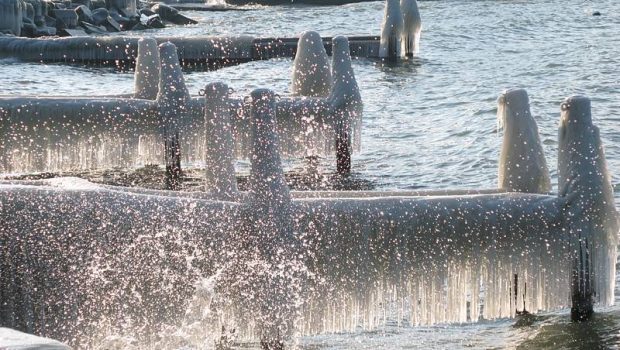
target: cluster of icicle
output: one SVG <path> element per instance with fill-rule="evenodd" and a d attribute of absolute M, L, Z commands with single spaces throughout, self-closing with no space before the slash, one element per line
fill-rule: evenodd
<path fill-rule="evenodd" d="M 73 98 L 47 97 L 36 98 L 28 97 L 0 97 L 0 129 L 5 136 L 0 141 L 0 173 L 24 173 L 42 171 L 55 172 L 141 166 L 149 164 L 162 164 L 164 159 L 164 133 L 178 134 L 183 166 L 204 166 L 205 142 L 218 136 L 206 133 L 207 128 L 202 119 L 206 100 L 191 98 L 185 84 L 174 45 L 165 42 L 158 48 L 154 39 L 141 39 L 139 43 L 134 96 L 129 97 Z M 281 153 L 285 156 L 329 155 L 335 153 L 335 141 L 338 130 L 346 128 L 353 148 L 359 150 L 361 129 L 362 102 L 351 64 L 347 38 L 334 39 L 333 80 L 328 87 L 330 92 L 326 97 L 306 98 L 281 98 L 277 105 L 278 131 L 281 136 Z M 248 106 L 240 100 L 229 99 L 229 107 L 232 118 L 233 145 L 236 158 L 248 158 L 251 150 L 251 120 Z"/>
<path fill-rule="evenodd" d="M 376 329 L 387 324 L 411 325 L 447 322 L 466 322 L 512 316 L 523 310 L 533 312 L 573 306 L 587 313 L 592 301 L 604 306 L 613 303 L 618 220 L 599 135 L 591 120 L 589 99 L 577 96 L 566 99 L 562 106 L 558 159 L 559 194 L 538 194 L 548 190 L 548 178 L 535 125 L 524 90 L 510 90 L 500 96 L 501 116 L 505 130 L 500 189 L 486 192 L 403 193 L 364 192 L 290 193 L 283 177 L 277 129 L 277 98 L 271 90 L 257 89 L 249 97 L 252 120 L 252 147 L 250 189 L 246 194 L 236 188 L 232 149 L 216 143 L 209 143 L 206 192 L 185 193 L 99 186 L 82 180 L 62 179 L 33 182 L 0 182 L 0 244 L 6 248 L 0 251 L 0 324 L 90 347 L 133 337 L 140 344 L 164 344 L 166 348 L 202 345 L 205 340 L 223 343 L 259 339 L 274 346 L 291 335 Z M 232 142 L 231 121 L 226 106 L 230 95 L 227 85 L 215 83 L 204 88 L 214 105 L 204 111 L 205 121 L 220 135 L 223 145 Z M 513 165 L 523 159 L 537 159 L 538 169 L 528 172 L 530 186 L 523 187 L 522 172 Z"/>
<path fill-rule="evenodd" d="M 416 0 L 386 0 L 384 16 L 381 31 L 379 57 L 385 58 L 412 57 L 419 52 L 419 44 L 422 25 L 418 5 Z"/>

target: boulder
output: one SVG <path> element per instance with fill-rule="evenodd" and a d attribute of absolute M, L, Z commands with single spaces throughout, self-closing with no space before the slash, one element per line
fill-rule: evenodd
<path fill-rule="evenodd" d="M 72 29 L 77 27 L 78 23 L 78 14 L 74 10 L 68 9 L 56 9 L 52 12 L 57 21 L 57 29 L 66 29 L 64 28 Z"/>
<path fill-rule="evenodd" d="M 93 22 L 90 22 L 98 26 L 103 24 L 107 19 L 109 17 L 109 13 L 107 9 L 103 8 L 97 8 L 99 9 L 94 9 L 91 13 L 92 19 L 93 17 Z"/>
<path fill-rule="evenodd" d="M 82 22 L 94 23 L 93 16 L 91 10 L 85 5 L 80 5 L 74 10 L 78 16 L 78 20 Z"/>
<path fill-rule="evenodd" d="M 87 22 L 80 22 L 81 25 L 88 34 L 92 34 L 103 35 L 108 34 L 108 33 L 105 26 L 99 25 L 101 26 L 97 26 Z"/>
<path fill-rule="evenodd" d="M 152 6 L 151 9 L 154 12 L 159 15 L 162 20 L 175 24 L 182 25 L 197 24 L 198 22 L 179 13 L 179 11 L 173 7 L 162 3 L 159 3 Z"/>

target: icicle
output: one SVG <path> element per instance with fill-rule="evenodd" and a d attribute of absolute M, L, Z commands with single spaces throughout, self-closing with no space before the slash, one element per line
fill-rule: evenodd
<path fill-rule="evenodd" d="M 160 58 L 156 40 L 152 38 L 141 38 L 138 42 L 138 47 L 136 61 L 135 76 L 134 83 L 135 81 L 134 98 L 153 100 L 157 98 L 159 88 L 160 70 Z"/>
<path fill-rule="evenodd" d="M 603 305 L 611 305 L 614 301 L 615 268 L 618 227 L 618 219 L 613 196 L 613 192 L 598 128 L 592 122 L 590 100 L 583 96 L 572 96 L 563 101 L 559 132 L 559 145 L 558 168 L 559 195 L 568 199 L 566 220 L 570 230 L 575 256 L 573 271 L 573 305 L 572 314 L 574 320 L 587 319 L 592 312 L 592 303 L 597 302 Z"/>
<path fill-rule="evenodd" d="M 385 9 L 381 32 L 379 53 L 379 57 L 384 58 L 395 59 L 401 56 L 401 39 L 403 35 L 403 16 L 399 0 L 386 0 L 386 4 Z"/>
<path fill-rule="evenodd" d="M 319 33 L 312 31 L 303 32 L 298 40 L 297 51 L 293 64 L 291 92 L 294 95 L 317 97 L 329 95 L 332 83 L 332 78 L 328 59 L 323 42 Z"/>
<path fill-rule="evenodd" d="M 205 117 L 206 135 L 205 162 L 207 191 L 212 193 L 217 197 L 224 199 L 232 199 L 238 194 L 234 164 L 234 146 L 232 138 L 230 116 L 229 88 L 226 84 L 220 83 L 212 83 L 206 85 L 204 90 L 205 94 Z"/>
<path fill-rule="evenodd" d="M 529 101 L 527 93 L 524 89 L 508 89 L 498 98 L 498 119 L 499 127 L 505 128 L 499 162 L 499 187 L 511 191 L 537 193 L 545 193 L 550 191 L 550 177 L 536 123 L 530 112 Z"/>
<path fill-rule="evenodd" d="M 416 0 L 400 0 L 400 5 L 403 17 L 403 29 L 402 36 L 403 52 L 405 56 L 412 57 L 419 52 L 419 43 L 422 26 L 418 5 Z"/>

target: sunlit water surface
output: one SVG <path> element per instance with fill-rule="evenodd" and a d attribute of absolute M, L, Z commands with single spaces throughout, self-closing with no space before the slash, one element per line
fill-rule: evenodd
<path fill-rule="evenodd" d="M 421 53 L 418 59 L 391 66 L 367 59 L 355 60 L 353 65 L 364 99 L 363 150 L 353 159 L 353 171 L 360 177 L 374 181 L 379 189 L 434 188 L 475 188 L 496 186 L 498 156 L 501 139 L 496 127 L 496 98 L 504 88 L 523 87 L 529 91 L 532 111 L 538 123 L 553 178 L 557 156 L 557 127 L 561 100 L 572 93 L 591 96 L 595 122 L 600 128 L 615 189 L 620 181 L 620 77 L 618 61 L 620 54 L 620 2 L 613 0 L 588 1 L 538 0 L 533 1 L 462 1 L 420 2 L 423 24 Z M 571 324 L 566 313 L 545 314 L 532 320 L 496 320 L 474 324 L 403 328 L 388 326 L 370 333 L 326 335 L 297 339 L 302 349 L 502 349 L 506 348 L 591 349 L 620 347 L 620 305 L 600 312 L 592 322 L 578 325 Z M 188 16 L 201 20 L 199 25 L 153 31 L 149 35 L 189 35 L 248 34 L 258 36 L 293 36 L 304 30 L 317 30 L 323 35 L 366 35 L 379 33 L 383 3 L 376 2 L 334 7 L 258 7 L 251 11 L 218 13 L 188 12 Z M 133 75 L 108 69 L 29 64 L 3 58 L 0 62 L 0 94 L 21 95 L 101 95 L 131 92 Z M 258 87 L 268 87 L 285 94 L 290 84 L 291 60 L 284 59 L 249 63 L 216 71 L 186 73 L 186 80 L 193 95 L 208 82 L 225 81 L 241 96 Z M 600 11 L 603 16 L 592 16 L 592 11 Z"/>

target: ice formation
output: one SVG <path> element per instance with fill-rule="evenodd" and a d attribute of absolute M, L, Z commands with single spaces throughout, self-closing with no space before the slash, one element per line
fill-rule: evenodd
<path fill-rule="evenodd" d="M 385 9 L 380 39 L 379 57 L 384 58 L 397 58 L 401 56 L 403 30 L 404 26 L 403 19 L 403 15 L 401 11 L 399 0 L 386 0 L 386 4 Z"/>
<path fill-rule="evenodd" d="M 251 93 L 252 146 L 250 191 L 227 201 L 216 200 L 217 194 L 156 191 L 94 185 L 83 180 L 9 181 L 0 182 L 0 244 L 7 248 L 0 252 L 0 324 L 88 346 L 110 335 L 146 337 L 189 317 L 185 310 L 198 304 L 207 309 L 193 323 L 233 327 L 238 340 L 261 338 L 272 345 L 291 335 L 374 329 L 390 322 L 405 325 L 472 321 L 513 316 L 522 309 L 532 312 L 573 306 L 575 315 L 588 316 L 592 301 L 605 306 L 613 303 L 617 216 L 598 131 L 592 124 L 588 99 L 572 96 L 563 103 L 559 140 L 559 195 L 488 191 L 391 192 L 290 194 L 283 177 L 278 151 L 277 104 L 273 91 L 261 89 Z M 199 301 L 200 283 L 213 275 L 206 307 Z M 223 104 L 227 90 L 224 85 L 212 85 L 214 103 Z"/>
<path fill-rule="evenodd" d="M 327 96 L 330 92 L 332 82 L 332 78 L 327 54 L 321 37 L 319 33 L 312 31 L 308 31 L 301 34 L 298 41 L 297 50 L 293 64 L 291 92 L 294 95 L 316 97 L 322 97 Z"/>
<path fill-rule="evenodd" d="M 550 177 L 536 123 L 530 112 L 529 99 L 526 91 L 522 89 L 509 89 L 499 96 L 498 103 L 498 119 L 499 127 L 505 128 L 499 162 L 499 187 L 512 191 L 535 193 L 545 193 L 551 191 Z"/>
<path fill-rule="evenodd" d="M 406 56 L 411 57 L 418 53 L 420 37 L 422 26 L 418 5 L 416 0 L 401 0 L 400 3 L 403 19 L 402 43 L 403 47 L 402 53 Z"/>
<path fill-rule="evenodd" d="M 8 328 L 0 328 L 0 347 L 4 350 L 70 350 L 69 347 L 57 341 L 24 333 Z"/>

